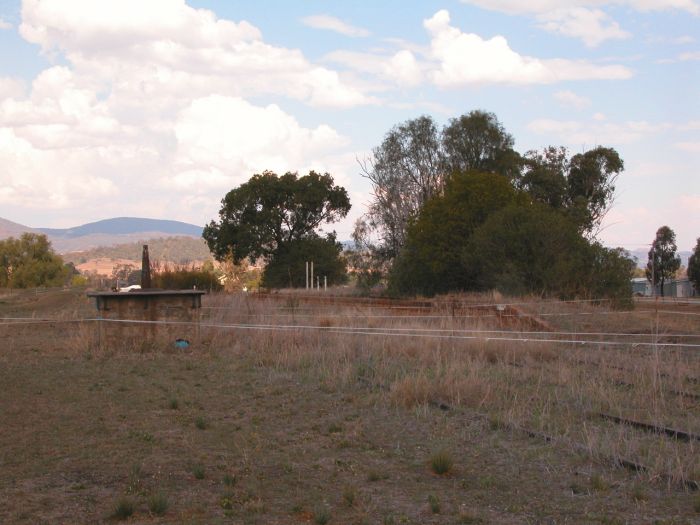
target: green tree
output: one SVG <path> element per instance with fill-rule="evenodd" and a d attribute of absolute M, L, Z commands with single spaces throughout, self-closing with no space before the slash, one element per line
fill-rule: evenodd
<path fill-rule="evenodd" d="M 624 164 L 618 153 L 613 149 L 600 146 L 581 154 L 574 155 L 569 162 L 567 182 L 568 190 L 568 209 L 571 215 L 580 226 L 582 232 L 595 235 L 597 229 L 612 204 L 617 176 L 624 170 Z"/>
<path fill-rule="evenodd" d="M 679 269 L 681 261 L 680 258 L 676 253 L 677 249 L 675 232 L 667 226 L 662 226 L 657 230 L 656 235 L 651 248 L 648 254 L 648 262 L 646 268 L 646 277 L 655 286 L 660 285 L 660 289 L 662 297 L 664 296 L 664 284 L 666 280 L 672 279 L 675 273 Z"/>
<path fill-rule="evenodd" d="M 537 295 L 558 295 L 571 297 L 585 294 L 584 281 L 581 277 L 586 273 L 588 244 L 578 233 L 576 225 L 551 208 L 540 204 L 514 204 L 493 213 L 474 233 L 463 248 L 463 265 L 474 277 L 475 288 L 481 290 L 497 289 L 502 292 L 514 295 L 533 293 Z"/>
<path fill-rule="evenodd" d="M 314 264 L 314 279 L 318 278 L 318 285 L 323 286 L 325 277 L 328 285 L 344 284 L 347 280 L 346 261 L 341 257 L 342 247 L 333 234 L 325 238 L 314 235 L 310 235 L 302 239 L 283 244 L 265 268 L 262 275 L 261 285 L 266 288 L 304 287 L 306 283 L 305 270 L 305 263 L 312 260 Z"/>
<path fill-rule="evenodd" d="M 693 285 L 696 291 L 696 293 L 700 294 L 700 238 L 698 238 L 695 246 L 692 253 L 689 258 L 688 263 L 687 274 L 689 279 Z"/>
<path fill-rule="evenodd" d="M 70 269 L 64 265 L 62 258 L 54 252 L 46 236 L 42 234 L 25 233 L 18 239 L 11 237 L 0 242 L 0 286 L 6 287 L 25 288 L 43 286 L 57 286 L 65 284 L 70 278 Z"/>
<path fill-rule="evenodd" d="M 622 248 L 608 249 L 597 243 L 591 243 L 579 233 L 576 223 L 561 215 L 558 211 L 542 204 L 523 204 L 517 203 L 494 213 L 487 221 L 474 232 L 464 251 L 464 264 L 475 276 L 476 287 L 481 290 L 496 289 L 505 293 L 517 295 L 529 293 L 545 296 L 557 296 L 563 298 L 585 297 L 597 299 L 610 297 L 616 306 L 629 306 L 631 302 L 630 280 L 636 263 Z"/>
<path fill-rule="evenodd" d="M 388 259 L 394 258 L 405 242 L 406 233 L 409 222 L 415 217 L 422 206 L 432 197 L 441 193 L 445 180 L 445 161 L 437 125 L 431 117 L 422 116 L 393 127 L 385 136 L 380 146 L 374 148 L 372 158 L 363 165 L 363 173 L 372 183 L 374 199 L 369 208 L 368 214 L 370 224 L 381 232 L 383 248 L 376 253 Z"/>
<path fill-rule="evenodd" d="M 612 300 L 612 307 L 632 307 L 632 296 L 630 282 L 636 269 L 636 260 L 630 253 L 622 248 L 606 248 L 597 242 L 590 244 L 590 261 L 587 272 L 583 274 L 587 279 L 588 298 L 608 298 Z"/>
<path fill-rule="evenodd" d="M 328 174 L 321 175 L 312 171 L 308 175 L 299 177 L 294 173 L 287 173 L 280 177 L 266 170 L 263 174 L 256 174 L 246 183 L 228 193 L 222 201 L 222 207 L 219 213 L 219 222 L 212 221 L 204 229 L 203 236 L 215 258 L 223 262 L 230 256 L 235 263 L 247 258 L 252 261 L 262 258 L 275 270 L 292 263 L 289 258 L 292 253 L 301 257 L 309 243 L 314 244 L 320 238 L 317 231 L 322 224 L 334 222 L 346 216 L 351 207 L 346 189 L 334 185 L 332 177 Z M 326 237 L 325 243 L 335 246 L 335 236 L 331 234 Z M 280 283 L 269 275 L 268 282 Z"/>
<path fill-rule="evenodd" d="M 471 171 L 466 173 L 456 173 L 448 182 L 443 195 L 435 197 L 426 203 L 416 221 L 409 227 L 406 245 L 395 261 L 389 276 L 389 287 L 392 293 L 401 294 L 407 293 L 429 295 L 454 290 L 474 289 L 473 275 L 465 269 L 461 263 L 464 245 L 477 227 L 484 223 L 490 214 L 515 201 L 519 196 L 506 178 L 494 174 Z"/>
<path fill-rule="evenodd" d="M 423 205 L 432 198 L 441 195 L 452 173 L 475 171 L 497 173 L 512 181 L 518 179 L 521 162 L 519 154 L 513 150 L 514 139 L 506 131 L 493 113 L 477 110 L 453 119 L 441 131 L 431 117 L 423 116 L 405 122 L 392 128 L 385 136 L 380 146 L 374 148 L 372 158 L 362 166 L 364 174 L 372 183 L 374 199 L 370 204 L 365 224 L 377 231 L 380 241 L 373 255 L 386 261 L 394 259 L 405 245 L 409 224 L 416 219 Z"/>
<path fill-rule="evenodd" d="M 451 119 L 442 132 L 442 141 L 447 166 L 449 173 L 458 172 L 477 171 L 495 173 L 506 176 L 510 180 L 516 180 L 519 176 L 521 160 L 519 154 L 513 150 L 514 139 L 504 128 L 494 113 L 479 110 L 475 110 L 459 117 Z"/>
<path fill-rule="evenodd" d="M 594 237 L 601 222 L 613 202 L 616 177 L 624 170 L 624 164 L 618 153 L 612 148 L 598 147 L 581 154 L 569 158 L 567 148 L 550 146 L 541 152 L 531 151 L 525 155 L 523 175 L 518 182 L 518 186 L 529 194 L 536 201 L 561 210 L 577 224 L 579 231 L 590 237 Z"/>
<path fill-rule="evenodd" d="M 525 154 L 524 163 L 525 168 L 518 186 L 525 191 L 536 201 L 547 205 L 555 209 L 565 209 L 567 202 L 567 177 L 569 160 L 566 148 L 549 146 L 541 152 L 535 151 L 530 151 Z"/>

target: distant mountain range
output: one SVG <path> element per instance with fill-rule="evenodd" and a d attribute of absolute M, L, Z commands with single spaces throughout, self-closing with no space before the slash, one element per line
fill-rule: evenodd
<path fill-rule="evenodd" d="M 639 249 L 630 251 L 631 255 L 636 258 L 637 262 L 637 267 L 641 268 L 645 268 L 648 261 L 648 253 L 649 249 Z M 681 251 L 677 252 L 681 259 L 681 264 L 686 267 L 687 267 L 689 257 L 693 253 L 690 251 Z"/>
<path fill-rule="evenodd" d="M 119 217 L 90 223 L 66 229 L 48 228 L 32 228 L 0 218 L 0 239 L 11 237 L 17 237 L 26 232 L 46 234 L 57 252 L 62 253 L 87 250 L 98 247 L 130 243 L 142 240 L 179 236 L 201 238 L 203 227 L 179 221 L 129 217 Z"/>

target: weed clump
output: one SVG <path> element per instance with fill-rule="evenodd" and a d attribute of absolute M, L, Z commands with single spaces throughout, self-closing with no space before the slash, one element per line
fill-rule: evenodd
<path fill-rule="evenodd" d="M 235 474 L 225 474 L 223 478 L 223 481 L 224 485 L 231 487 L 235 485 L 237 481 L 237 478 Z"/>
<path fill-rule="evenodd" d="M 233 509 L 235 500 L 233 494 L 229 492 L 225 492 L 221 497 L 219 502 L 220 506 L 223 510 L 229 510 Z"/>
<path fill-rule="evenodd" d="M 192 472 L 195 478 L 199 480 L 200 480 L 204 479 L 205 475 L 205 470 L 203 465 L 199 464 L 198 464 L 193 467 Z"/>
<path fill-rule="evenodd" d="M 451 455 L 448 451 L 444 450 L 440 450 L 432 455 L 430 459 L 430 465 L 432 470 L 435 474 L 442 475 L 448 474 L 453 468 L 453 460 Z"/>
<path fill-rule="evenodd" d="M 367 477 L 367 481 L 374 482 L 386 479 L 388 478 L 388 474 L 380 472 L 376 470 L 370 470 Z"/>
<path fill-rule="evenodd" d="M 155 515 L 159 516 L 163 516 L 166 512 L 168 508 L 169 504 L 167 496 L 163 492 L 158 492 L 150 496 L 148 500 L 148 505 L 149 511 Z"/>
<path fill-rule="evenodd" d="M 329 425 L 328 432 L 329 434 L 338 433 L 342 431 L 342 425 L 337 423 L 333 423 Z"/>
<path fill-rule="evenodd" d="M 599 492 L 606 491 L 609 489 L 609 485 L 603 478 L 603 477 L 598 474 L 592 476 L 590 480 L 590 484 L 592 489 Z"/>
<path fill-rule="evenodd" d="M 325 525 L 330 522 L 331 517 L 331 513 L 327 506 L 323 505 L 319 505 L 314 511 L 313 517 L 314 521 L 317 525 Z"/>
<path fill-rule="evenodd" d="M 197 428 L 201 430 L 207 429 L 208 425 L 205 419 L 201 416 L 200 416 L 196 418 L 195 424 L 196 428 Z"/>
<path fill-rule="evenodd" d="M 135 506 L 133 502 L 130 498 L 125 497 L 121 497 L 117 502 L 114 509 L 113 513 L 113 517 L 118 520 L 123 520 L 127 519 L 132 516 L 135 510 Z"/>
<path fill-rule="evenodd" d="M 428 503 L 433 514 L 439 514 L 441 510 L 439 499 L 433 494 L 429 494 L 427 500 L 428 498 Z"/>
<path fill-rule="evenodd" d="M 645 489 L 640 483 L 634 485 L 632 489 L 632 498 L 637 502 L 641 502 L 646 501 L 649 497 Z"/>
<path fill-rule="evenodd" d="M 343 492 L 343 501 L 347 507 L 352 507 L 356 504 L 357 496 L 356 490 L 352 487 L 346 487 Z"/>

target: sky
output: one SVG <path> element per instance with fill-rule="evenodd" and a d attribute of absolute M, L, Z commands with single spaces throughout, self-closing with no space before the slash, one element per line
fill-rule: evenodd
<path fill-rule="evenodd" d="M 371 198 L 371 188 L 359 167 L 393 126 L 422 115 L 431 115 L 439 125 L 478 108 L 495 113 L 521 152 L 563 145 L 575 154 L 600 145 L 617 149 L 626 165 L 618 179 L 615 204 L 606 217 L 599 239 L 607 245 L 638 249 L 651 242 L 658 227 L 668 224 L 676 233 L 679 250 L 692 250 L 700 231 L 700 0 L 472 0 L 372 1 L 112 0 L 0 0 L 0 217 L 33 227 L 67 227 L 121 215 L 179 220 L 202 225 L 217 217 L 223 195 L 261 171 L 328 172 L 349 192 L 353 208 L 346 220 L 330 227 L 346 240 Z"/>

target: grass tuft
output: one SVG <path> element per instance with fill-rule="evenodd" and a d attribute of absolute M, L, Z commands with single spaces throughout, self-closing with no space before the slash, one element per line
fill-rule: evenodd
<path fill-rule="evenodd" d="M 343 492 L 343 501 L 347 507 L 353 507 L 357 500 L 357 494 L 356 490 L 352 487 L 346 487 Z"/>
<path fill-rule="evenodd" d="M 601 492 L 606 491 L 610 488 L 608 483 L 604 479 L 601 475 L 597 474 L 591 476 L 590 481 L 591 488 L 596 491 Z"/>
<path fill-rule="evenodd" d="M 150 496 L 148 500 L 148 505 L 149 511 L 155 515 L 159 516 L 163 516 L 167 511 L 169 504 L 167 496 L 162 492 L 158 492 Z"/>
<path fill-rule="evenodd" d="M 237 482 L 237 478 L 235 474 L 225 474 L 223 478 L 223 481 L 224 485 L 231 487 L 235 486 L 236 482 Z"/>
<path fill-rule="evenodd" d="M 197 428 L 201 430 L 207 429 L 208 425 L 203 416 L 198 416 L 195 422 L 196 429 Z"/>
<path fill-rule="evenodd" d="M 377 470 L 373 469 L 368 472 L 367 480 L 371 482 L 374 482 L 386 479 L 388 479 L 388 474 L 381 472 Z"/>
<path fill-rule="evenodd" d="M 633 486 L 631 495 L 633 499 L 637 502 L 642 502 L 647 500 L 649 496 L 645 488 L 641 483 L 638 483 Z"/>
<path fill-rule="evenodd" d="M 700 513 L 700 495 L 698 495 L 694 497 L 693 508 L 696 513 Z"/>
<path fill-rule="evenodd" d="M 124 496 L 119 499 L 116 504 L 113 513 L 113 517 L 118 520 L 123 520 L 127 519 L 132 516 L 135 510 L 135 506 L 133 502 L 130 498 Z"/>
<path fill-rule="evenodd" d="M 200 480 L 204 479 L 205 475 L 205 470 L 203 465 L 199 464 L 198 464 L 193 467 L 192 472 L 195 478 L 199 480 Z"/>
<path fill-rule="evenodd" d="M 433 494 L 429 494 L 427 500 L 428 498 L 428 503 L 433 514 L 439 514 L 441 510 L 440 503 L 438 497 Z"/>
<path fill-rule="evenodd" d="M 327 506 L 323 505 L 319 505 L 314 511 L 313 516 L 314 522 L 318 525 L 325 525 L 329 522 L 331 518 L 331 514 L 330 510 Z"/>
<path fill-rule="evenodd" d="M 453 460 L 451 454 L 445 450 L 441 450 L 436 452 L 431 456 L 430 460 L 430 464 L 432 471 L 436 474 L 441 475 L 445 475 L 449 473 L 453 468 Z"/>

